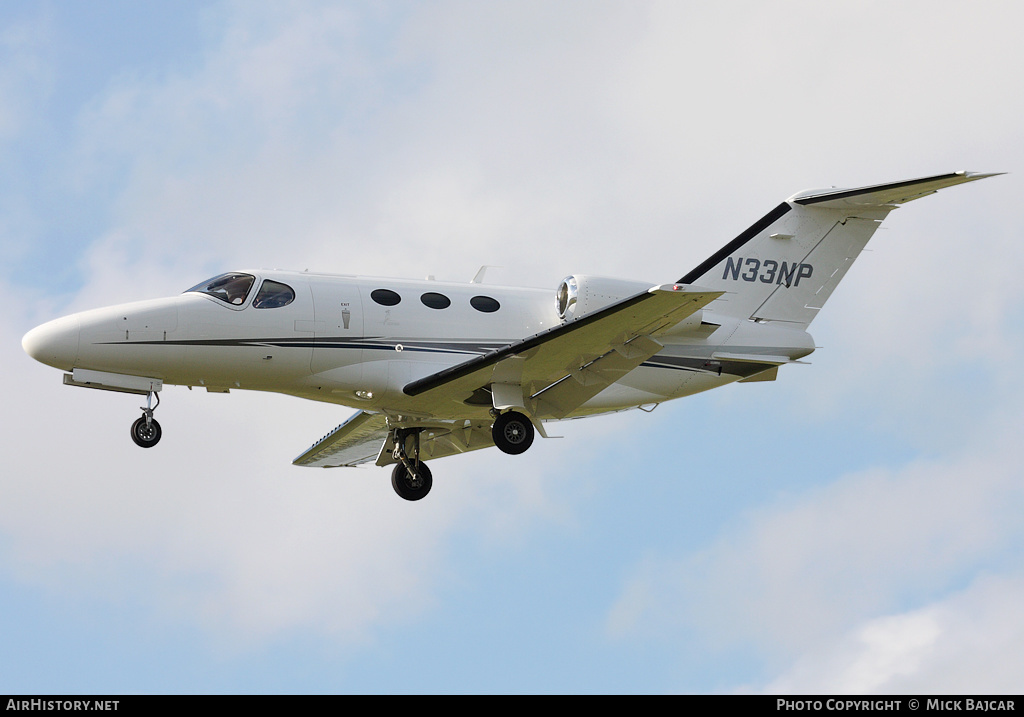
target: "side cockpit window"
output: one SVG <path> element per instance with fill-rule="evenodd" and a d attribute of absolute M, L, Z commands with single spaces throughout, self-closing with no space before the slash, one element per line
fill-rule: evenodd
<path fill-rule="evenodd" d="M 229 304 L 238 306 L 244 303 L 255 281 L 252 275 L 241 273 L 228 273 L 216 277 L 210 280 L 201 283 L 189 289 L 184 293 L 195 292 L 205 293 Z"/>
<path fill-rule="evenodd" d="M 295 298 L 295 294 L 292 288 L 285 284 L 270 280 L 265 280 L 262 285 L 253 302 L 253 308 L 260 309 L 265 309 L 282 307 L 291 303 Z"/>

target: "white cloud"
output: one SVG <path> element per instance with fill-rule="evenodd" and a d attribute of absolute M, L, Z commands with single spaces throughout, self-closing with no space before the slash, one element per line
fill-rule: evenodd
<path fill-rule="evenodd" d="M 901 207 L 889 216 L 811 329 L 818 344 L 824 347 L 810 359 L 829 370 L 809 372 L 805 410 L 833 416 L 840 406 L 871 412 L 880 397 L 900 395 L 902 408 L 924 419 L 920 434 L 933 436 L 935 448 L 946 445 L 953 436 L 971 432 L 978 416 L 987 415 L 1003 391 L 1014 390 L 1014 365 L 1024 350 L 1019 330 L 1021 318 L 1017 309 L 1024 291 L 1013 274 L 1024 253 L 1002 208 L 1018 190 L 1018 179 L 1013 174 L 947 190 Z M 892 422 L 898 424 L 903 418 L 897 414 Z"/>
<path fill-rule="evenodd" d="M 803 691 L 805 665 L 815 665 L 814 676 L 821 691 L 880 690 L 898 678 L 932 691 L 947 691 L 944 684 L 927 680 L 939 639 L 927 608 L 889 619 L 879 618 L 907 605 L 926 604 L 957 586 L 964 576 L 999 575 L 1014 567 L 1011 556 L 1022 536 L 1017 516 L 1024 507 L 1024 454 L 1017 438 L 1024 427 L 1019 418 L 1004 417 L 1004 425 L 988 425 L 989 436 L 959 447 L 936 460 L 917 460 L 901 468 L 877 468 L 831 480 L 827 464 L 821 468 L 825 486 L 759 509 L 734 524 L 708 548 L 679 558 L 653 558 L 640 565 L 609 612 L 608 630 L 619 637 L 656 634 L 660 628 L 695 633 L 714 650 L 755 649 L 776 666 L 808 654 L 789 677 L 783 678 L 771 689 Z M 971 628 L 990 630 L 992 634 L 974 635 L 981 642 L 1000 639 L 998 621 L 961 626 L 964 640 Z M 844 668 L 821 667 L 814 655 L 834 653 Z M 989 598 L 1001 601 L 1001 585 L 1017 585 L 1012 579 L 996 581 Z M 972 667 L 976 654 L 962 654 L 964 667 Z M 839 635 L 849 636 L 836 647 Z"/>
<path fill-rule="evenodd" d="M 837 21 L 823 14 L 795 12 L 807 26 L 787 32 L 785 42 L 763 29 L 777 14 L 762 8 L 740 14 L 708 7 L 698 12 L 675 4 L 605 5 L 601 13 L 545 4 L 510 7 L 455 3 L 419 7 L 376 24 L 375 12 L 311 5 L 289 13 L 234 5 L 222 37 L 199 69 L 154 85 L 149 78 L 125 78 L 96 103 L 84 121 L 83 159 L 95 174 L 126 163 L 132 179 L 118 203 L 121 234 L 168 264 L 186 250 L 195 262 L 305 268 L 307 264 L 342 272 L 466 279 L 484 262 L 511 268 L 513 278 L 551 286 L 570 271 L 666 280 L 683 274 L 793 190 L 821 182 L 880 181 L 950 168 L 890 127 L 875 127 L 867 137 L 837 137 L 829 121 L 793 121 L 793 112 L 850 112 L 840 87 L 879 89 L 860 69 L 832 58 L 833 71 L 811 83 L 791 80 L 801 69 L 796 46 L 820 51 Z M 984 37 L 985 25 L 948 26 L 931 45 L 967 43 Z M 888 8 L 886 17 L 901 31 L 920 21 L 915 13 Z M 977 82 L 948 82 L 937 73 L 927 80 L 955 92 L 977 92 Z M 921 143 L 941 147 L 942 126 L 915 130 Z M 892 120 L 916 123 L 926 110 L 902 104 Z M 548 259 L 542 270 L 523 271 L 526 258 L 542 252 Z M 926 162 L 892 163 L 897 151 L 928 157 Z M 899 46 L 879 41 L 880 64 Z M 857 113 L 873 113 L 871 101 L 853 103 Z M 851 162 L 878 159 L 855 175 Z M 381 246 L 389 247 L 387 263 L 380 262 Z M 723 38 L 708 50 L 707 36 Z M 622 253 L 624 243 L 642 250 Z"/>
<path fill-rule="evenodd" d="M 28 188 L 24 186 L 19 170 L 26 156 L 36 159 L 29 148 L 40 115 L 50 96 L 53 82 L 52 53 L 48 52 L 48 44 L 52 39 L 48 17 L 45 12 L 38 17 L 27 19 L 15 18 L 0 27 L 0 162 L 5 168 L 5 175 L 0 181 L 0 266 L 10 266 L 22 259 L 29 249 L 27 239 L 42 222 L 32 214 Z"/>
<path fill-rule="evenodd" d="M 24 131 L 49 95 L 53 78 L 52 58 L 47 54 L 47 46 L 52 39 L 49 18 L 45 12 L 36 18 L 16 20 L 0 30 L 0 58 L 4 59 L 0 67 L 0 142 L 11 141 Z"/>
<path fill-rule="evenodd" d="M 1018 609 L 1024 594 L 1024 584 L 1018 576 L 999 577 L 983 576 L 962 591 L 913 611 L 867 620 L 832 645 L 801 658 L 787 673 L 772 681 L 764 690 L 770 693 L 792 694 L 807 693 L 858 694 L 871 693 L 918 694 L 1018 694 L 1022 671 L 1017 658 L 1024 643 L 1024 622 Z"/>

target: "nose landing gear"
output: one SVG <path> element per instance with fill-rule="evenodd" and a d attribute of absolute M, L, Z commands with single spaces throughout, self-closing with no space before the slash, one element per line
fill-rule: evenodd
<path fill-rule="evenodd" d="M 160 425 L 153 417 L 154 412 L 160 401 L 158 392 L 150 391 L 147 397 L 147 406 L 142 408 L 143 415 L 132 424 L 130 433 L 133 440 L 139 447 L 148 448 L 154 446 L 158 443 L 162 435 L 162 431 Z M 151 406 L 154 395 L 156 399 L 156 406 Z"/>

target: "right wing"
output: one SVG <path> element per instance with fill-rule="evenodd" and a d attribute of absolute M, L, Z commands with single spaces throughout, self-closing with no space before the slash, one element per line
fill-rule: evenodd
<path fill-rule="evenodd" d="M 413 382 L 403 388 L 407 396 L 422 398 L 417 410 L 438 419 L 420 423 L 420 457 L 432 459 L 493 446 L 489 420 L 457 418 L 466 408 L 464 400 L 482 388 L 491 393 L 495 407 L 506 408 L 531 404 L 530 412 L 537 418 L 561 418 L 664 348 L 655 338 L 722 294 L 676 284 L 653 288 L 553 328 Z M 381 466 L 395 462 L 388 450 L 390 430 L 387 416 L 359 411 L 294 460 L 294 465 L 324 467 L 351 466 L 374 461 Z"/>
<path fill-rule="evenodd" d="M 407 396 L 418 398 L 417 410 L 436 416 L 457 415 L 468 398 L 482 389 L 490 392 L 494 407 L 500 410 L 517 407 L 524 408 L 538 418 L 562 418 L 663 349 L 656 338 L 721 295 L 722 291 L 711 291 L 679 284 L 655 287 L 500 349 L 474 358 L 408 384 L 402 389 Z"/>

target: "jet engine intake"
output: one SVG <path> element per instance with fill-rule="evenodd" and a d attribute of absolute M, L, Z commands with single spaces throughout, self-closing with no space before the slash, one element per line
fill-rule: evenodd
<path fill-rule="evenodd" d="M 556 310 L 560 319 L 564 322 L 576 319 L 620 300 L 648 290 L 654 285 L 651 283 L 584 275 L 571 275 L 562 280 L 556 292 Z"/>

